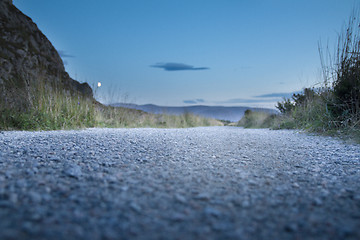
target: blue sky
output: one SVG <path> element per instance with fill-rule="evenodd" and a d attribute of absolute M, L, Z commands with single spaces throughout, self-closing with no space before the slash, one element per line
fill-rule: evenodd
<path fill-rule="evenodd" d="M 252 106 L 273 107 L 280 96 L 312 86 L 321 81 L 318 42 L 329 43 L 330 47 L 334 47 L 334 41 L 358 0 L 116 0 L 101 1 L 95 0 L 65 0 L 57 1 L 35 0 L 13 0 L 14 4 L 34 21 L 62 55 L 66 69 L 73 78 L 81 82 L 87 82 L 94 87 L 99 81 L 103 85 L 95 90 L 103 102 L 126 101 L 139 104 L 151 103 L 160 105 L 173 106 L 198 104 L 205 105 Z"/>

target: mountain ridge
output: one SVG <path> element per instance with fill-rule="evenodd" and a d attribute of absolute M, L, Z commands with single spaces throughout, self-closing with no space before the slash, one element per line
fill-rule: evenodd
<path fill-rule="evenodd" d="M 209 118 L 214 118 L 220 120 L 224 120 L 228 121 L 235 122 L 239 121 L 243 116 L 246 110 L 259 111 L 271 113 L 277 113 L 277 111 L 273 109 L 263 108 L 257 108 L 241 106 L 210 106 L 204 105 L 182 106 L 161 106 L 153 104 L 146 104 L 142 105 L 127 103 L 115 103 L 110 105 L 114 107 L 121 107 L 139 110 L 150 113 L 159 114 L 180 115 L 188 112 L 197 115 Z"/>

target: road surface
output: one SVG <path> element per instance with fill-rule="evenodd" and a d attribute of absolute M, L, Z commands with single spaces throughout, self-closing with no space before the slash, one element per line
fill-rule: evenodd
<path fill-rule="evenodd" d="M 0 132 L 0 239 L 243 239 L 360 239 L 360 146 L 345 143 L 330 137 L 313 136 L 288 130 L 273 131 L 264 129 L 259 130 L 230 127 L 206 127 L 185 129 L 90 129 L 75 131 L 26 132 Z"/>

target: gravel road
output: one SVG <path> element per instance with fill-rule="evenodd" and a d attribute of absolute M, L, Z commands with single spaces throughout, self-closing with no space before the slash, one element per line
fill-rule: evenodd
<path fill-rule="evenodd" d="M 0 132 L 0 239 L 218 239 L 360 239 L 360 146 L 348 144 L 329 137 L 312 136 L 292 131 L 251 130 L 232 127 L 208 127 L 185 129 L 91 129 L 76 131 L 25 132 Z"/>

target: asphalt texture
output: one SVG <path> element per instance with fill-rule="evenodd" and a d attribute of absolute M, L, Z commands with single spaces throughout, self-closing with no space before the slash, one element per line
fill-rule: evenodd
<path fill-rule="evenodd" d="M 0 239 L 219 239 L 360 239 L 360 146 L 329 137 L 315 136 L 288 130 L 275 131 L 264 129 L 259 130 L 230 127 L 205 127 L 185 129 L 90 129 L 75 131 L 24 132 L 12 131 L 0 133 Z"/>

